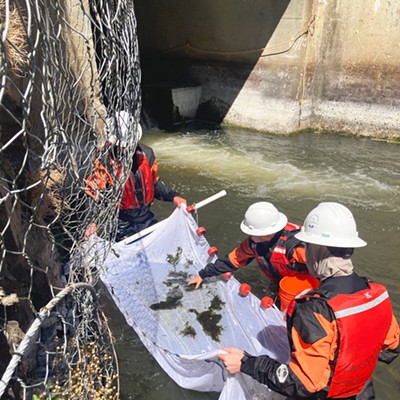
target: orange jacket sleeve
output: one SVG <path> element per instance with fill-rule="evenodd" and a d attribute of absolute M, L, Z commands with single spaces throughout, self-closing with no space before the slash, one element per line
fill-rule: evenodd
<path fill-rule="evenodd" d="M 158 163 L 156 159 L 154 159 L 154 161 L 151 167 L 151 170 L 154 184 L 156 184 L 157 183 L 159 179 L 158 172 Z"/>
<path fill-rule="evenodd" d="M 325 318 L 322 314 L 316 313 L 312 306 L 307 302 L 302 305 L 296 304 L 296 308 L 301 308 L 301 317 L 297 321 L 293 320 L 288 330 L 291 340 L 291 356 L 288 364 L 282 363 L 267 356 L 247 356 L 241 367 L 241 371 L 251 376 L 260 382 L 265 384 L 271 389 L 292 398 L 311 398 L 314 393 L 326 388 L 331 374 L 331 362 L 334 358 L 338 340 L 338 329 L 335 321 Z M 303 323 L 312 320 L 311 324 Z"/>
<path fill-rule="evenodd" d="M 99 160 L 95 160 L 94 164 L 94 168 L 92 172 L 85 181 L 86 185 L 86 189 L 85 192 L 96 200 L 98 200 L 101 196 L 101 192 L 105 190 L 109 186 L 113 183 L 113 179 L 111 175 L 105 167 L 105 166 L 101 164 Z"/>
<path fill-rule="evenodd" d="M 392 362 L 396 358 L 397 358 L 400 352 L 399 337 L 399 326 L 397 320 L 393 314 L 392 322 L 387 335 L 380 355 L 378 360 L 388 364 Z"/>
<path fill-rule="evenodd" d="M 327 386 L 331 372 L 330 362 L 334 359 L 338 338 L 338 333 L 337 326 L 335 321 L 329 322 L 323 316 L 318 314 L 314 314 L 321 327 L 325 332 L 320 339 L 310 344 L 305 342 L 300 335 L 305 335 L 305 331 L 300 333 L 292 326 L 292 337 L 294 350 L 291 355 L 291 360 L 288 366 L 311 394 L 323 389 Z"/>
<path fill-rule="evenodd" d="M 239 245 L 239 246 L 229 253 L 228 257 L 230 262 L 237 268 L 243 267 L 249 264 L 254 258 L 254 252 L 250 245 L 250 239 L 246 237 Z"/>
<path fill-rule="evenodd" d="M 294 261 L 301 264 L 306 264 L 306 255 L 305 248 L 303 247 L 295 247 L 293 251 L 293 255 L 292 256 Z"/>
<path fill-rule="evenodd" d="M 393 316 L 391 326 L 388 332 L 384 345 L 384 350 L 388 349 L 393 350 L 399 346 L 399 326 L 396 319 L 394 315 Z"/>

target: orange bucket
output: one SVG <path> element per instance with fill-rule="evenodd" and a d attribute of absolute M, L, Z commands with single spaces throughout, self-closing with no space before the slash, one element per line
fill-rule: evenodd
<path fill-rule="evenodd" d="M 282 311 L 286 311 L 292 299 L 298 294 L 306 289 L 314 289 L 318 288 L 319 284 L 319 280 L 318 279 L 308 275 L 299 275 L 295 276 L 287 276 L 281 279 L 279 285 L 279 289 L 278 293 L 280 309 Z"/>

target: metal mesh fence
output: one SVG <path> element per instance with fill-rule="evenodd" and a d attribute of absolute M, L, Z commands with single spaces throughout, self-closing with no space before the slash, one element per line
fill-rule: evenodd
<path fill-rule="evenodd" d="M 98 235 L 109 240 L 111 246 L 116 230 L 116 221 L 122 186 L 131 166 L 132 156 L 137 143 L 136 128 L 140 118 L 140 68 L 133 0 L 0 0 L 1 39 L 0 46 L 0 266 L 0 397 L 4 392 L 4 398 L 45 399 L 65 398 L 118 399 L 118 374 L 112 339 L 106 320 L 101 313 L 94 288 L 98 281 L 98 271 L 103 263 L 102 259 L 88 260 L 88 227 L 95 225 Z M 127 110 L 132 114 L 130 142 L 119 157 L 120 173 L 111 172 L 114 183 L 96 200 L 87 194 L 87 178 L 93 169 L 94 159 L 107 159 L 107 121 L 115 119 L 116 111 Z M 122 135 L 116 124 L 115 135 Z"/>

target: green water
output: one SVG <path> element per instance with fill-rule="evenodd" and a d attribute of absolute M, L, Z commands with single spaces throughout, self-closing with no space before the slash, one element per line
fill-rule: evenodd
<path fill-rule="evenodd" d="M 154 148 L 159 164 L 159 174 L 165 182 L 171 185 L 187 199 L 189 204 L 199 201 L 225 189 L 227 196 L 199 210 L 198 224 L 207 228 L 206 236 L 211 245 L 218 247 L 220 255 L 224 255 L 236 246 L 243 237 L 239 225 L 248 206 L 256 201 L 271 201 L 295 223 L 302 223 L 307 213 L 321 201 L 335 201 L 343 203 L 351 209 L 357 221 L 359 236 L 368 242 L 368 247 L 356 250 L 353 260 L 357 272 L 384 284 L 388 288 L 396 316 L 400 321 L 400 145 L 360 138 L 346 137 L 330 134 L 305 133 L 288 137 L 270 135 L 241 130 L 224 128 L 220 130 L 204 130 L 164 133 L 156 130 L 144 132 L 143 142 Z M 139 400 L 218 399 L 218 394 L 197 392 L 181 389 L 165 374 L 115 308 L 109 303 L 106 311 L 111 317 L 110 324 L 115 336 L 121 371 L 121 396 L 123 400 L 132 399 Z M 400 390 L 400 359 L 388 366 L 379 364 L 373 376 L 378 400 L 396 399 Z M 268 293 L 268 282 L 255 265 L 250 265 L 235 275 L 240 281 L 250 283 L 256 295 Z M 160 219 L 167 217 L 173 209 L 172 204 L 156 202 L 153 208 Z"/>

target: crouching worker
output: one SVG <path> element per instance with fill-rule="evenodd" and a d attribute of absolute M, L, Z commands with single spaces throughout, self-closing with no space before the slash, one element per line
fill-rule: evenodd
<path fill-rule="evenodd" d="M 291 358 L 288 364 L 282 364 L 265 355 L 256 357 L 234 348 L 224 348 L 225 353 L 219 356 L 230 373 L 243 372 L 277 392 L 292 398 L 323 399 L 375 399 L 372 383 L 372 375 L 378 360 L 389 363 L 399 355 L 399 327 L 392 311 L 392 306 L 386 289 L 381 285 L 360 277 L 354 272 L 351 258 L 354 248 L 363 247 L 366 243 L 358 235 L 352 213 L 343 205 L 336 203 L 322 203 L 308 214 L 301 231 L 295 236 L 306 243 L 307 266 L 311 274 L 319 278 L 321 282 L 319 288 L 291 301 L 287 315 L 287 330 L 291 354 Z"/>
<path fill-rule="evenodd" d="M 118 226 L 116 241 L 120 241 L 156 223 L 157 219 L 150 207 L 155 199 L 174 203 L 178 208 L 187 201 L 165 184 L 158 176 L 158 164 L 152 148 L 138 142 L 133 158 L 131 170 L 124 185 L 121 202 L 119 207 Z M 87 189 L 86 193 L 96 199 L 102 190 L 113 183 L 112 176 L 120 176 L 122 169 L 122 161 L 125 149 L 134 136 L 131 127 L 137 126 L 137 141 L 141 140 L 142 132 L 140 124 L 134 124 L 133 116 L 126 111 L 116 112 L 115 118 L 108 118 L 106 126 L 108 133 L 108 141 L 106 145 L 108 149 L 108 159 L 106 165 L 101 164 L 96 159 L 95 169 L 86 181 Z"/>
<path fill-rule="evenodd" d="M 188 283 L 197 289 L 205 278 L 217 276 L 226 272 L 233 272 L 240 268 L 248 265 L 255 259 L 263 273 L 274 283 L 279 283 L 282 277 L 296 275 L 300 273 L 307 274 L 304 243 L 295 238 L 295 233 L 300 231 L 301 226 L 290 223 L 285 215 L 277 210 L 273 204 L 268 202 L 259 202 L 251 205 L 247 210 L 240 227 L 243 232 L 248 235 L 231 253 L 223 258 L 219 258 L 213 263 L 208 264 L 192 279 Z"/>

